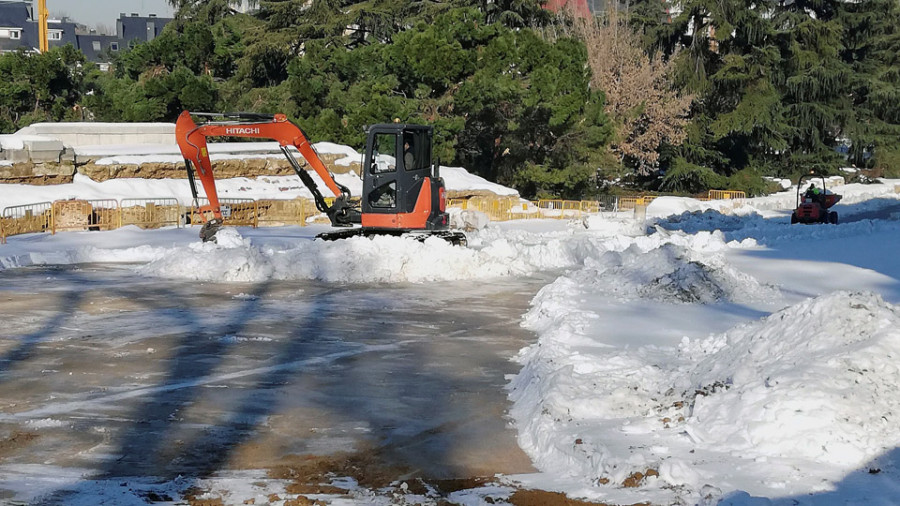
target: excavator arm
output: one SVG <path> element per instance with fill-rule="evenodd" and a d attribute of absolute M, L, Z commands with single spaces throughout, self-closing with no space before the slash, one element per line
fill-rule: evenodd
<path fill-rule="evenodd" d="M 334 226 L 349 226 L 360 221 L 360 212 L 350 204 L 350 192 L 347 187 L 338 183 L 330 173 L 299 126 L 289 121 L 284 114 L 271 115 L 251 113 L 213 114 L 183 111 L 176 122 L 176 138 L 188 172 L 194 198 L 198 197 L 193 177 L 192 167 L 196 170 L 209 204 L 200 208 L 201 220 L 215 229 L 221 224 L 223 218 L 217 192 L 207 144 L 207 137 L 236 137 L 270 139 L 278 142 L 282 151 L 297 174 L 313 195 L 317 208 L 328 216 Z M 336 199 L 330 206 L 313 179 L 291 153 L 289 146 L 296 148 L 325 184 Z M 192 115 L 210 119 L 198 125 L 194 122 Z M 214 236 L 215 230 L 208 234 Z M 200 236 L 206 238 L 202 231 Z"/>

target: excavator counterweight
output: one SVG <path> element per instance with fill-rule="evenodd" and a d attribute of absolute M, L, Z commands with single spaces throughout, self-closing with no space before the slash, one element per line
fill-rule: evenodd
<path fill-rule="evenodd" d="M 269 139 L 278 142 L 282 152 L 298 176 L 311 193 L 318 210 L 328 216 L 332 225 L 344 230 L 319 234 L 320 238 L 331 240 L 357 236 L 390 235 L 411 236 L 421 239 L 436 235 L 454 244 L 466 245 L 465 235 L 460 232 L 450 231 L 443 180 L 439 177 L 437 164 L 431 162 L 433 128 L 429 126 L 397 124 L 382 124 L 369 127 L 362 169 L 363 193 L 358 204 L 351 200 L 350 190 L 335 180 L 302 130 L 283 114 L 237 113 L 211 114 L 184 111 L 176 121 L 176 138 L 184 160 L 194 199 L 199 198 L 194 175 L 199 179 L 209 204 L 199 208 L 203 226 L 200 237 L 205 241 L 213 239 L 223 220 L 207 143 L 208 137 L 235 137 Z M 314 180 L 292 154 L 291 147 L 297 150 L 324 183 L 334 199 L 330 205 Z M 203 120 L 197 125 L 193 116 Z"/>

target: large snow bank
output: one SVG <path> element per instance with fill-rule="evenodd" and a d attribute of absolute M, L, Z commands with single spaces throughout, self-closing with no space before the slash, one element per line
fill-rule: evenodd
<path fill-rule="evenodd" d="M 168 255 L 156 258 L 138 269 L 139 273 L 149 276 L 210 281 L 258 281 L 270 279 L 315 279 L 332 282 L 416 282 L 475 279 L 531 274 L 537 271 L 559 269 L 583 263 L 586 256 L 594 255 L 605 246 L 590 236 L 572 231 L 558 233 L 552 240 L 546 235 L 517 231 L 504 231 L 496 227 L 469 233 L 470 248 L 457 247 L 437 237 L 419 241 L 399 237 L 383 236 L 371 238 L 359 237 L 339 241 L 299 240 L 290 245 L 254 245 L 252 240 L 241 237 L 235 229 L 224 229 L 217 234 L 217 243 L 196 242 L 173 250 Z"/>
<path fill-rule="evenodd" d="M 174 198 L 185 206 L 190 205 L 193 199 L 188 181 L 184 179 L 154 179 L 120 178 L 97 182 L 81 174 L 75 174 L 73 183 L 42 186 L 18 184 L 0 184 L 0 208 L 71 198 L 94 199 Z M 292 199 L 300 197 L 311 199 L 312 195 L 298 177 L 294 176 L 269 176 L 254 178 L 235 178 L 216 180 L 219 198 L 264 199 Z M 465 190 L 487 190 L 499 195 L 518 195 L 515 190 L 491 183 L 460 168 L 445 168 L 442 176 L 448 189 Z M 362 181 L 354 171 L 343 174 L 334 174 L 335 181 L 349 188 L 352 195 L 360 195 L 362 191 Z M 317 174 L 309 172 L 320 189 L 326 185 Z"/>
<path fill-rule="evenodd" d="M 563 278 L 540 294 L 526 324 L 541 334 L 541 341 L 521 353 L 523 369 L 512 384 L 513 413 L 520 431 L 520 443 L 541 470 L 582 482 L 582 495 L 616 501 L 649 500 L 657 504 L 680 500 L 696 501 L 716 488 L 718 494 L 736 489 L 766 496 L 808 492 L 797 481 L 820 483 L 813 490 L 828 488 L 826 484 L 900 444 L 895 418 L 900 409 L 900 399 L 892 394 L 900 385 L 900 367 L 896 366 L 900 345 L 900 312 L 873 293 L 839 292 L 811 300 L 720 335 L 698 340 L 685 339 L 677 348 L 640 347 L 627 351 L 604 346 L 602 337 L 579 333 L 597 314 L 560 304 L 552 294 L 572 291 L 571 278 Z M 622 487 L 636 473 L 648 474 L 652 475 L 635 491 Z"/>
<path fill-rule="evenodd" d="M 671 382 L 685 406 L 686 419 L 683 429 L 694 444 L 708 450 L 723 448 L 742 453 L 750 460 L 769 457 L 803 459 L 852 469 L 900 444 L 896 418 L 900 412 L 900 396 L 885 394 L 900 390 L 900 310 L 873 293 L 836 292 L 795 305 L 758 322 L 739 327 L 725 334 L 696 342 L 685 339 L 678 352 L 695 364 L 687 374 Z"/>

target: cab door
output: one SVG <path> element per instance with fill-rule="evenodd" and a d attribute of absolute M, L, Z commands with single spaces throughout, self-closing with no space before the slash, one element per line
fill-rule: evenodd
<path fill-rule="evenodd" d="M 364 213 L 389 214 L 396 214 L 399 208 L 398 203 L 399 187 L 398 176 L 401 172 L 397 155 L 398 151 L 399 132 L 370 132 L 363 170 L 365 171 L 363 180 L 362 207 Z"/>

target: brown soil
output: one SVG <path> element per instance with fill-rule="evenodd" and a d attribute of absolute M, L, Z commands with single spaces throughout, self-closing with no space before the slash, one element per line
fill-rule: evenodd
<path fill-rule="evenodd" d="M 508 502 L 516 506 L 616 506 L 606 503 L 596 503 L 568 498 L 564 494 L 539 490 L 520 490 L 513 493 Z M 649 503 L 639 503 L 631 506 L 650 506 Z"/>
<path fill-rule="evenodd" d="M 623 483 L 623 486 L 627 488 L 636 488 L 640 486 L 645 478 L 652 476 L 659 477 L 659 472 L 653 469 L 647 469 L 645 473 L 636 472 L 626 478 Z"/>
<path fill-rule="evenodd" d="M 8 455 L 16 452 L 28 446 L 31 442 L 39 437 L 39 434 L 28 432 L 19 432 L 17 431 L 7 438 L 0 440 L 0 457 L 4 457 Z"/>
<path fill-rule="evenodd" d="M 388 465 L 377 450 L 326 456 L 294 456 L 269 472 L 270 477 L 277 479 L 293 480 L 285 491 L 290 494 L 299 494 L 297 501 L 308 500 L 303 494 L 342 494 L 346 491 L 330 484 L 334 477 L 351 477 L 361 486 L 373 490 L 389 490 L 396 493 L 405 493 L 430 496 L 441 505 L 455 504 L 441 498 L 458 491 L 481 487 L 496 481 L 494 477 L 472 477 L 452 479 L 431 479 L 411 473 L 409 469 Z M 617 506 L 606 503 L 598 503 L 568 498 L 565 494 L 540 490 L 523 489 L 515 491 L 511 496 L 503 501 L 516 506 Z M 645 473 L 635 473 L 626 482 L 638 482 L 647 476 L 657 475 L 656 471 L 649 470 Z M 313 502 L 296 502 L 301 505 L 321 503 Z M 207 506 L 204 504 L 191 502 L 191 506 Z M 650 506 L 646 502 L 631 506 Z"/>

